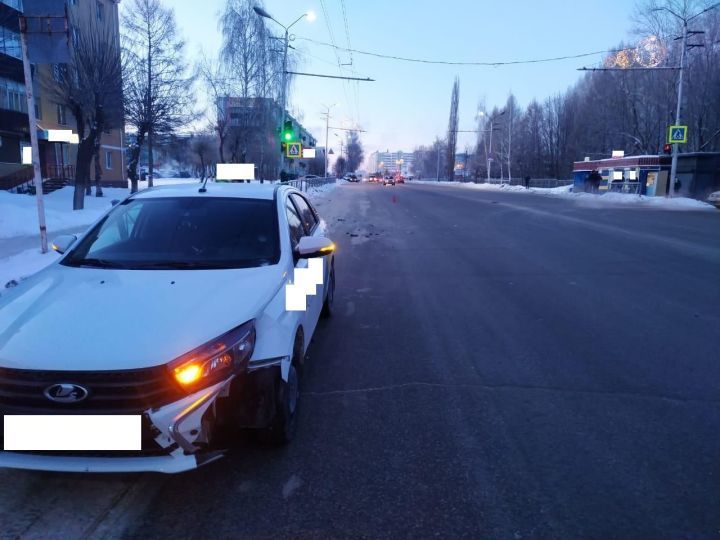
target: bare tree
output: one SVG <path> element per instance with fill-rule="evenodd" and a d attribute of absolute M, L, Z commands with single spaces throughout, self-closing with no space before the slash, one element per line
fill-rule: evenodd
<path fill-rule="evenodd" d="M 337 158 L 334 164 L 334 172 L 336 177 L 341 178 L 347 171 L 347 162 L 345 157 L 341 156 Z"/>
<path fill-rule="evenodd" d="M 362 145 L 360 141 L 360 134 L 356 131 L 347 131 L 346 146 L 347 166 L 347 170 L 352 172 L 356 171 L 363 161 L 364 157 L 364 153 Z"/>
<path fill-rule="evenodd" d="M 457 141 L 457 134 L 459 123 L 458 113 L 459 99 L 459 78 L 456 76 L 453 86 L 451 97 L 451 103 L 449 121 L 448 125 L 446 167 L 445 172 L 447 180 L 454 180 L 454 175 L 455 157 Z"/>
<path fill-rule="evenodd" d="M 193 138 L 190 146 L 196 159 L 195 162 L 196 170 L 201 180 L 203 180 L 207 177 L 212 176 L 214 168 L 217 162 L 216 144 L 212 134 L 206 133 L 201 133 Z"/>
<path fill-rule="evenodd" d="M 188 65 L 184 56 L 185 43 L 178 35 L 173 10 L 164 6 L 161 0 L 133 0 L 125 11 L 123 39 L 126 122 L 136 131 L 136 144 L 130 148 L 128 171 L 133 192 L 137 190 L 137 168 L 141 145 L 146 142 L 148 150 L 148 185 L 152 187 L 153 171 L 153 148 L 156 138 L 166 136 L 198 117 L 193 90 L 194 76 L 188 73 Z"/>
<path fill-rule="evenodd" d="M 91 183 L 91 166 L 94 156 L 99 152 L 100 142 L 103 131 L 122 127 L 123 120 L 122 109 L 122 74 L 119 45 L 115 37 L 109 29 L 101 25 L 91 25 L 75 35 L 70 50 L 70 63 L 56 65 L 41 77 L 42 85 L 55 102 L 68 107 L 76 121 L 79 140 L 76 161 L 75 189 L 73 200 L 73 210 L 84 209 L 84 196 Z"/>
<path fill-rule="evenodd" d="M 234 86 L 222 64 L 204 56 L 198 65 L 198 74 L 208 97 L 211 101 L 206 116 L 209 125 L 217 137 L 219 161 L 225 163 L 224 149 L 230 126 L 230 117 L 227 111 L 227 100 L 233 93 Z"/>

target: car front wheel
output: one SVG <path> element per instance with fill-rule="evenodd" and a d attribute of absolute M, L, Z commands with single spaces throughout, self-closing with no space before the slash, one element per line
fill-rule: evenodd
<path fill-rule="evenodd" d="M 332 265 L 330 271 L 327 294 L 323 305 L 321 313 L 322 317 L 327 318 L 333 314 L 334 306 L 335 277 L 334 265 Z"/>

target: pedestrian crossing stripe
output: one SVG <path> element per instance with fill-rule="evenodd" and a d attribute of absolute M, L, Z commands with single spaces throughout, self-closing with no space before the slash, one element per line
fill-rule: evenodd
<path fill-rule="evenodd" d="M 687 132 L 688 126 L 684 125 L 675 125 L 669 126 L 668 133 L 668 144 L 683 144 L 687 142 Z"/>

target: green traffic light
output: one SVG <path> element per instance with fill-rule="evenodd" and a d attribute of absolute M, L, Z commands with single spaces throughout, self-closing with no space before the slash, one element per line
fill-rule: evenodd
<path fill-rule="evenodd" d="M 283 136 L 286 142 L 287 141 L 291 141 L 293 137 L 292 133 L 290 132 L 285 132 Z"/>

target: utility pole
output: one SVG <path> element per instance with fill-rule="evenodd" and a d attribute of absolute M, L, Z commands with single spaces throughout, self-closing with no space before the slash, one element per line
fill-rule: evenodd
<path fill-rule="evenodd" d="M 329 158 L 328 153 L 329 149 L 328 147 L 329 127 L 330 107 L 327 107 L 327 111 L 324 113 L 326 117 L 325 149 L 324 154 L 324 177 L 327 178 L 328 176 L 328 160 Z"/>
<path fill-rule="evenodd" d="M 439 183 L 440 169 L 440 145 L 438 142 L 437 147 L 437 172 L 436 181 L 438 181 Z"/>
<path fill-rule="evenodd" d="M 30 62 L 28 52 L 27 36 L 28 30 L 26 17 L 20 16 L 20 31 L 23 67 L 25 84 L 31 146 L 32 163 L 34 175 L 33 175 L 36 193 L 36 198 L 38 214 L 41 245 L 41 253 L 47 253 L 47 234 L 44 205 L 44 198 L 37 132 L 37 121 L 35 111 L 35 101 L 34 96 Z"/>
<path fill-rule="evenodd" d="M 279 133 L 282 133 L 285 123 L 286 113 L 285 109 L 286 105 L 287 66 L 287 56 L 289 45 L 289 29 L 285 27 L 284 40 L 284 46 L 282 76 L 281 107 Z M 278 179 L 280 178 L 280 174 L 283 168 L 284 157 L 282 150 L 282 141 L 280 145 L 278 172 Z"/>
<path fill-rule="evenodd" d="M 284 44 L 283 59 L 282 78 L 281 101 L 280 124 L 278 134 L 282 133 L 284 127 L 286 115 L 286 97 L 287 77 L 288 73 L 287 68 L 287 57 L 289 45 L 289 30 L 298 22 L 306 17 L 311 22 L 315 20 L 315 14 L 310 11 L 304 13 L 288 26 L 284 25 L 271 16 L 267 11 L 260 7 L 254 5 L 253 10 L 258 16 L 272 20 L 284 29 Z M 282 169 L 284 157 L 282 153 L 282 142 L 280 147 L 278 170 L 278 177 Z"/>
<path fill-rule="evenodd" d="M 682 96 L 683 88 L 683 81 L 684 61 L 687 43 L 688 28 L 687 23 L 687 19 L 683 19 L 683 29 L 681 50 L 679 70 L 679 74 L 677 98 L 675 122 L 675 125 L 680 125 L 681 117 Z M 676 142 L 673 146 L 671 168 L 670 178 L 668 182 L 667 197 L 672 197 L 673 189 L 673 185 L 676 179 L 678 158 L 678 145 Z"/>

